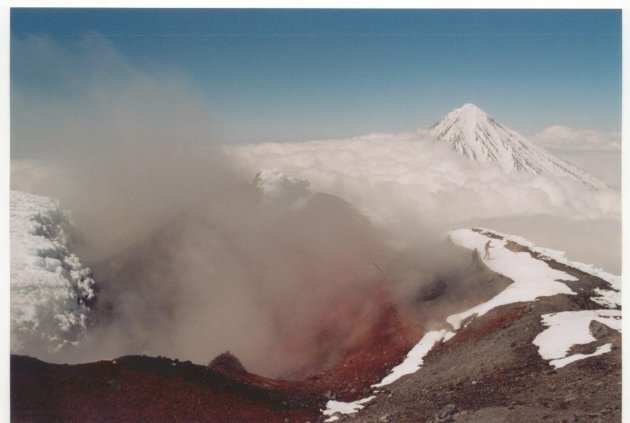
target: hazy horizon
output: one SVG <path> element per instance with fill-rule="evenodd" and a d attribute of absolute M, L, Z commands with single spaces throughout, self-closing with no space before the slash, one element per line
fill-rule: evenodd
<path fill-rule="evenodd" d="M 621 10 L 451 10 L 431 9 L 399 10 L 285 9 L 96 9 L 12 8 L 11 13 L 11 91 L 12 125 L 28 123 L 28 111 L 19 107 L 37 107 L 37 103 L 61 100 L 76 104 L 86 96 L 85 88 L 96 81 L 113 85 L 131 75 L 145 75 L 195 93 L 198 117 L 206 121 L 210 138 L 229 145 L 352 137 L 366 134 L 412 132 L 429 127 L 453 109 L 471 101 L 505 125 L 517 131 L 565 159 L 585 168 L 616 188 L 620 187 L 621 115 Z M 45 141 L 24 140 L 12 129 L 11 158 L 29 159 L 46 149 Z"/>

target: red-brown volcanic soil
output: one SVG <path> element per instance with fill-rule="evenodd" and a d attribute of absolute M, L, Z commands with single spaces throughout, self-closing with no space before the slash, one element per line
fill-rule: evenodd
<path fill-rule="evenodd" d="M 421 337 L 423 333 L 403 318 L 392 304 L 384 304 L 377 319 L 359 335 L 355 343 L 340 354 L 332 366 L 322 369 L 307 371 L 299 376 L 319 387 L 331 391 L 337 400 L 350 401 L 363 397 L 369 390 L 370 386 L 380 381 L 388 372 L 392 368 L 401 362 L 408 352 L 417 342 Z"/>
<path fill-rule="evenodd" d="M 50 364 L 25 356 L 11 356 L 11 420 L 17 422 L 240 422 L 295 422 L 318 421 L 321 417 L 321 411 L 329 399 L 353 400 L 362 397 L 371 385 L 381 380 L 393 366 L 399 363 L 422 334 L 401 316 L 381 288 L 371 294 L 370 317 L 365 320 L 365 314 L 351 308 L 331 314 L 331 318 L 324 322 L 318 339 L 320 360 L 308 368 L 292 375 L 290 380 L 274 380 L 248 373 L 236 358 L 227 353 L 217 357 L 208 367 L 161 357 L 129 356 L 110 361 L 73 365 Z M 354 328 L 352 333 L 342 333 L 334 326 L 338 318 L 358 320 L 343 326 Z"/>
<path fill-rule="evenodd" d="M 244 373 L 239 377 L 233 377 L 210 368 L 163 358 L 128 356 L 112 361 L 75 365 L 53 365 L 27 357 L 13 356 L 11 361 L 12 373 L 11 377 L 12 389 L 11 395 L 12 421 L 141 422 L 177 421 L 182 422 L 202 421 L 207 422 L 282 422 L 289 416 L 302 421 L 315 417 L 324 402 L 321 395 L 297 382 L 277 382 Z"/>

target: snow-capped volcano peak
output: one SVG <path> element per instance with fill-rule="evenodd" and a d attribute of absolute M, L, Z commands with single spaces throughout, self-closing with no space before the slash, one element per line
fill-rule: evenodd
<path fill-rule="evenodd" d="M 555 156 L 527 139 L 518 133 L 504 126 L 477 106 L 471 103 L 467 103 L 449 113 L 429 129 L 430 134 L 438 140 L 449 144 L 453 150 L 475 162 L 497 162 L 505 172 L 520 171 L 536 174 L 543 174 L 567 177 L 580 181 L 589 186 L 597 189 L 607 187 L 604 183 L 585 171 Z"/>
<path fill-rule="evenodd" d="M 450 113 L 455 113 L 463 117 L 467 118 L 479 116 L 483 116 L 488 117 L 487 113 L 486 113 L 476 105 L 472 103 L 467 103 L 456 109 L 455 109 Z"/>
<path fill-rule="evenodd" d="M 504 170 L 508 171 L 519 170 L 525 170 L 534 173 L 542 173 L 542 169 L 536 166 L 536 162 L 521 161 L 514 153 L 518 150 L 526 149 L 530 143 L 518 134 L 503 126 L 477 106 L 472 103 L 468 103 L 450 112 L 441 120 L 429 129 L 431 134 L 439 140 L 450 144 L 455 151 L 476 162 L 485 162 L 490 161 L 499 162 Z"/>

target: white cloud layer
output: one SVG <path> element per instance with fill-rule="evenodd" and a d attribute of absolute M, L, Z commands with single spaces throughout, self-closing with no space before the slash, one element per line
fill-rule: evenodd
<path fill-rule="evenodd" d="M 530 137 L 533 141 L 550 150 L 595 151 L 621 151 L 621 132 L 604 132 L 590 129 L 576 130 L 564 125 L 554 125 L 544 129 Z"/>
<path fill-rule="evenodd" d="M 261 169 L 278 169 L 292 177 L 308 180 L 312 190 L 330 193 L 345 198 L 376 222 L 385 225 L 404 239 L 421 236 L 426 228 L 441 230 L 487 223 L 489 218 L 496 222 L 520 222 L 514 229 L 515 234 L 538 240 L 537 235 L 548 233 L 562 221 L 567 234 L 555 232 L 553 247 L 566 251 L 572 258 L 597 264 L 616 272 L 619 267 L 620 254 L 616 239 L 611 240 L 610 232 L 597 229 L 603 227 L 619 228 L 621 205 L 620 193 L 610 189 L 594 191 L 574 180 L 516 172 L 507 175 L 494 163 L 474 164 L 453 152 L 446 146 L 420 134 L 374 134 L 346 139 L 321 140 L 298 143 L 270 143 L 228 148 L 228 152 L 239 161 L 252 178 Z M 576 250 L 576 246 L 593 245 L 592 251 Z M 596 251 L 606 251 L 606 260 L 601 260 Z"/>
<path fill-rule="evenodd" d="M 494 163 L 474 164 L 452 152 L 448 147 L 422 136 L 379 134 L 345 139 L 322 140 L 299 143 L 274 143 L 243 146 L 229 150 L 254 174 L 262 168 L 278 168 L 290 176 L 309 180 L 313 189 L 343 196 L 374 218 L 401 220 L 401 210 L 423 216 L 427 221 L 452 222 L 470 219 L 519 215 L 548 214 L 575 219 L 620 216 L 620 199 L 618 194 L 608 190 L 592 191 L 573 180 L 515 172 L 507 175 Z"/>

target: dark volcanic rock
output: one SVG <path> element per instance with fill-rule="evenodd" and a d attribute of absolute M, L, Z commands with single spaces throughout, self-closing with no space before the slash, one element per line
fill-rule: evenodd
<path fill-rule="evenodd" d="M 209 363 L 209 367 L 213 369 L 221 371 L 236 372 L 240 372 L 245 373 L 246 371 L 239 359 L 228 351 L 221 354 L 215 358 Z"/>
<path fill-rule="evenodd" d="M 11 356 L 11 417 L 14 422 L 206 422 L 226 423 L 259 422 L 315 421 L 326 401 L 322 393 L 304 383 L 272 380 L 242 372 L 238 378 L 205 366 L 163 358 L 129 356 L 110 361 L 73 365 L 50 364 L 29 357 Z"/>
<path fill-rule="evenodd" d="M 444 293 L 447 288 L 447 286 L 445 282 L 439 279 L 438 279 L 423 287 L 418 294 L 416 300 L 419 303 L 435 299 L 439 297 Z"/>
<path fill-rule="evenodd" d="M 606 339 L 611 337 L 615 335 L 616 331 L 615 331 L 608 326 L 597 321 L 593 320 L 589 325 L 589 329 L 592 335 L 597 339 L 602 339 L 602 338 Z"/>

